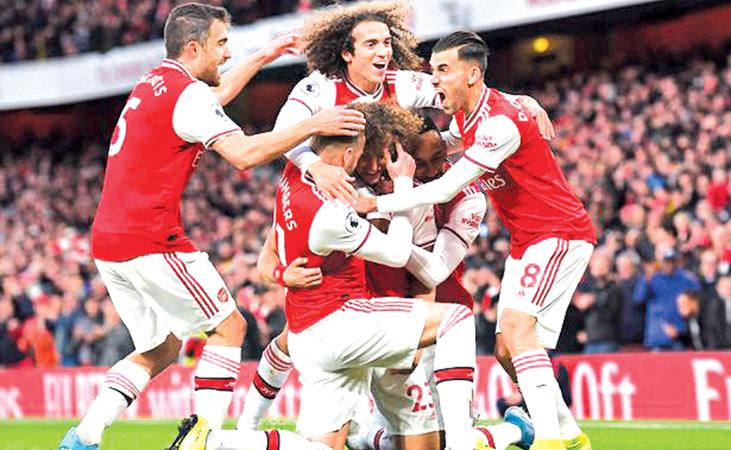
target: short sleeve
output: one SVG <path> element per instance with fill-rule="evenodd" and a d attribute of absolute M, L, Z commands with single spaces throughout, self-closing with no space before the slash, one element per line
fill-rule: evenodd
<path fill-rule="evenodd" d="M 180 95 L 176 103 L 173 114 L 173 127 L 175 132 L 179 137 L 187 142 L 204 144 L 205 147 L 209 147 L 217 140 L 229 134 L 241 131 L 240 127 L 226 115 L 210 87 L 202 82 L 195 82 L 187 86 Z"/>
<path fill-rule="evenodd" d="M 447 222 L 441 227 L 457 237 L 468 247 L 473 243 L 479 233 L 479 229 L 486 213 L 487 203 L 485 195 L 473 185 L 463 191 L 465 194 L 454 206 L 450 213 Z"/>
<path fill-rule="evenodd" d="M 298 105 L 308 110 L 310 115 L 314 115 L 321 110 L 335 105 L 335 90 L 334 83 L 319 72 L 314 72 L 307 77 L 299 81 L 291 91 L 286 104 Z M 292 123 L 284 118 L 288 127 Z"/>
<path fill-rule="evenodd" d="M 467 149 L 464 155 L 464 159 L 471 162 L 486 171 L 493 171 L 506 159 L 517 151 L 520 146 L 521 140 L 520 132 L 515 124 L 511 119 L 504 115 L 498 115 L 489 117 L 481 122 L 477 128 L 473 145 Z"/>
<path fill-rule="evenodd" d="M 398 104 L 405 108 L 421 108 L 425 107 L 436 108 L 440 107 L 439 97 L 431 83 L 431 75 L 425 73 L 412 71 L 398 70 L 393 76 L 395 84 L 396 96 Z"/>
<path fill-rule="evenodd" d="M 363 245 L 371 232 L 371 226 L 369 222 L 359 216 L 355 210 L 339 202 L 324 202 L 316 214 L 311 225 L 308 240 L 310 250 L 319 255 L 327 255 L 334 251 L 341 251 L 349 254 L 357 252 Z"/>

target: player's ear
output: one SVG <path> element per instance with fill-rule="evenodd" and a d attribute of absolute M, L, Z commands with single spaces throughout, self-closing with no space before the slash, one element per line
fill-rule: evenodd
<path fill-rule="evenodd" d="M 478 65 L 471 65 L 470 70 L 469 68 L 468 83 L 471 86 L 482 81 L 482 72 Z"/>
<path fill-rule="evenodd" d="M 348 64 L 353 61 L 353 53 L 348 50 L 344 50 L 341 52 L 341 56 L 344 61 Z"/>

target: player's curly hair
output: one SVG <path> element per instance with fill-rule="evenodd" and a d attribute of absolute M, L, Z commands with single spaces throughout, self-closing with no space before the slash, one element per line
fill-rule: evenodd
<path fill-rule="evenodd" d="M 401 142 L 409 141 L 418 134 L 422 126 L 422 119 L 417 115 L 396 105 L 391 104 L 370 102 L 371 103 L 352 103 L 351 107 L 360 111 L 365 115 L 367 123 L 366 128 L 366 141 L 364 149 L 364 155 L 369 155 L 379 158 L 384 158 L 384 151 L 395 139 Z"/>
<path fill-rule="evenodd" d="M 334 6 L 314 14 L 306 19 L 302 33 L 304 52 L 307 58 L 309 71 L 319 71 L 328 77 L 344 77 L 348 68 L 340 53 L 344 51 L 353 52 L 352 30 L 362 21 L 374 21 L 386 24 L 391 31 L 393 55 L 389 66 L 393 69 L 416 70 L 420 68 L 421 60 L 415 51 L 418 41 L 408 25 L 409 6 L 403 0 L 360 3 L 350 6 Z"/>
<path fill-rule="evenodd" d="M 352 102 L 347 107 L 360 111 L 366 118 L 364 155 L 371 155 L 377 158 L 383 158 L 385 148 L 392 143 L 394 138 L 400 141 L 406 141 L 418 134 L 423 124 L 422 120 L 417 114 L 392 104 L 373 102 Z M 317 152 L 334 143 L 353 144 L 357 141 L 358 137 L 342 136 L 324 136 L 316 135 L 311 142 L 312 149 Z"/>

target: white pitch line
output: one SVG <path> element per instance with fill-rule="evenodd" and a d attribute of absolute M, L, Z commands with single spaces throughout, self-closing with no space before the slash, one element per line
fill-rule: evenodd
<path fill-rule="evenodd" d="M 731 430 L 731 422 L 674 422 L 670 421 L 666 422 L 617 422 L 609 421 L 605 422 L 599 421 L 587 421 L 582 424 L 588 428 L 607 428 L 630 429 L 684 429 L 688 430 L 692 429 L 705 430 Z"/>

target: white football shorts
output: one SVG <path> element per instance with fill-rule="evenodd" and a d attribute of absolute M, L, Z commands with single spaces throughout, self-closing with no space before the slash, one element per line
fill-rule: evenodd
<path fill-rule="evenodd" d="M 351 433 L 357 433 L 360 427 L 366 425 L 370 413 L 369 396 L 372 367 L 403 369 L 411 368 L 426 321 L 426 307 L 422 300 L 395 298 L 354 299 L 344 303 L 341 308 L 307 329 L 298 333 L 289 332 L 289 349 L 294 366 L 299 372 L 302 386 L 300 409 L 297 425 L 298 432 L 309 439 L 339 430 L 351 421 Z"/>
<path fill-rule="evenodd" d="M 536 335 L 544 347 L 551 349 L 555 348 L 562 328 L 566 312 L 578 284 L 582 278 L 589 262 L 594 246 L 588 242 L 581 240 L 568 240 L 557 238 L 548 238 L 530 246 L 519 260 L 507 256 L 498 305 L 498 325 L 495 332 L 500 333 L 499 321 L 505 308 L 514 309 L 536 317 Z"/>
<path fill-rule="evenodd" d="M 202 252 L 146 254 L 123 262 L 113 262 L 96 259 L 95 263 L 112 301 L 121 319 L 128 329 L 138 352 L 148 351 L 163 343 L 170 333 L 181 339 L 189 335 L 213 330 L 236 309 L 236 304 L 220 275 L 210 261 L 207 253 Z"/>
<path fill-rule="evenodd" d="M 423 357 L 416 368 L 409 372 L 383 368 L 374 368 L 373 373 L 371 390 L 376 408 L 377 422 L 387 429 L 389 434 L 407 436 L 424 434 L 439 431 L 440 427 L 435 401 L 427 375 L 427 369 Z"/>

